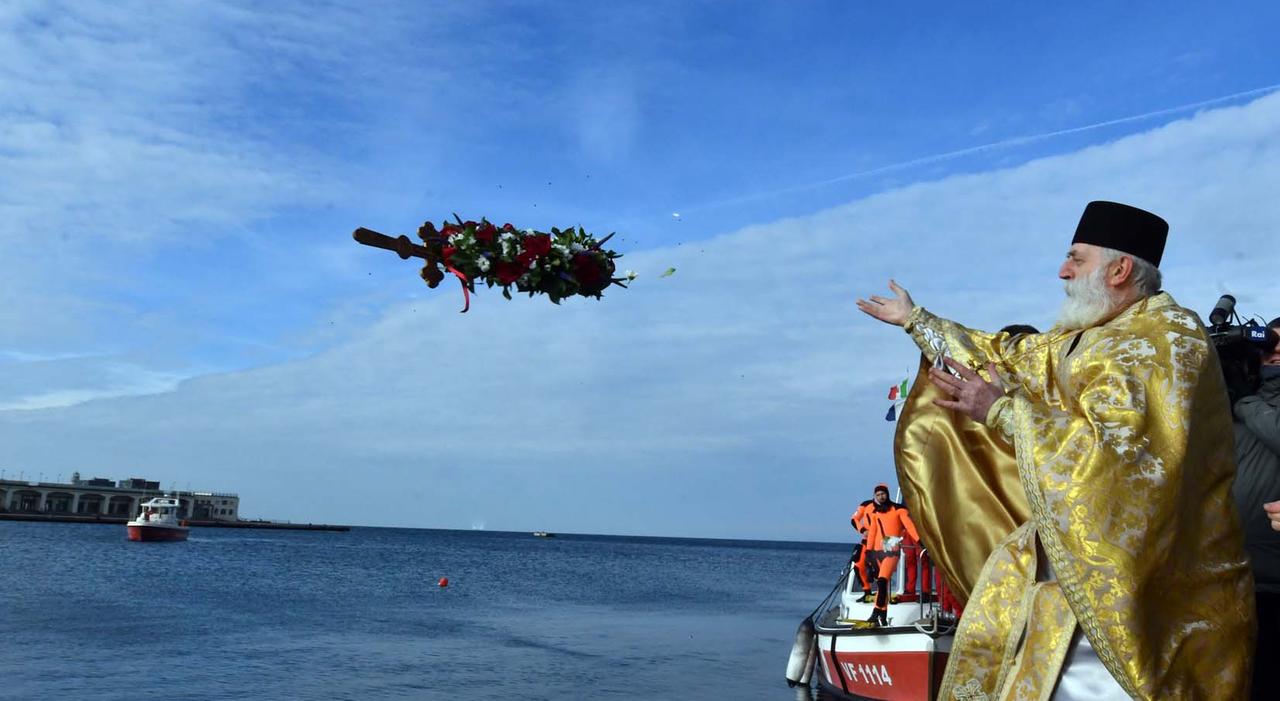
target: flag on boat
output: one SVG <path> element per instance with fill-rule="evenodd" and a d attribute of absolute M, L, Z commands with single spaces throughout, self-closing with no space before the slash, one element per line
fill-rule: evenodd
<path fill-rule="evenodd" d="M 885 416 L 885 420 L 891 422 L 896 420 L 899 406 L 904 403 L 908 388 L 908 379 L 905 379 L 900 383 L 890 387 L 887 398 L 892 402 Z"/>

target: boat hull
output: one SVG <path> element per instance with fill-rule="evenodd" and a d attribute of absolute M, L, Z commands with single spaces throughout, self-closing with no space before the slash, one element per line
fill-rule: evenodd
<path fill-rule="evenodd" d="M 127 525 L 128 538 L 130 541 L 151 542 L 176 541 L 186 541 L 188 536 L 188 529 L 180 527 L 165 527 L 150 525 Z"/>
<path fill-rule="evenodd" d="M 936 637 L 908 628 L 888 631 L 818 631 L 818 670 L 815 675 L 827 694 L 836 699 L 887 701 L 934 701 L 950 649 L 951 637 Z"/>

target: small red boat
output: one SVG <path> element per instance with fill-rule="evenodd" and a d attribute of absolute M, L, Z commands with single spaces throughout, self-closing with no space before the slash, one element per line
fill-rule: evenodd
<path fill-rule="evenodd" d="M 157 497 L 149 500 L 142 505 L 142 510 L 137 517 L 126 524 L 129 541 L 185 541 L 188 537 L 189 529 L 185 521 L 178 518 L 181 505 L 178 499 L 173 497 Z"/>

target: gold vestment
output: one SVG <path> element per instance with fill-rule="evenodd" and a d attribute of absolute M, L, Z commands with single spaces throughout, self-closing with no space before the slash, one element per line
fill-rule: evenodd
<path fill-rule="evenodd" d="M 905 327 L 926 355 L 894 439 L 898 476 L 925 543 L 965 606 L 939 699 L 1047 699 L 1051 695 L 1077 623 L 1114 679 L 1136 699 L 1246 699 L 1254 625 L 1252 580 L 1230 491 L 1235 472 L 1231 416 L 1218 359 L 1198 317 L 1162 292 L 1134 304 L 1108 323 L 1085 330 L 1016 336 L 978 332 L 914 308 Z M 942 394 L 924 374 L 940 351 L 984 375 L 993 361 L 1008 393 L 993 406 L 985 425 L 930 403 Z M 1050 567 L 1053 578 L 1037 577 L 1037 562 Z M 1037 560 L 1037 541 L 1047 562 Z"/>

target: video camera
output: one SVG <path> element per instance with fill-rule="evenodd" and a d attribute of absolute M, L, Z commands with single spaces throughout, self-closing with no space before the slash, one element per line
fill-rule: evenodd
<path fill-rule="evenodd" d="M 1236 299 L 1228 294 L 1221 297 L 1209 315 L 1208 334 L 1214 345 L 1219 357 L 1230 400 L 1233 405 L 1239 398 L 1256 393 L 1261 380 L 1260 375 L 1261 361 L 1264 355 L 1272 350 L 1280 340 L 1276 333 L 1254 320 L 1242 321 L 1235 312 Z"/>

